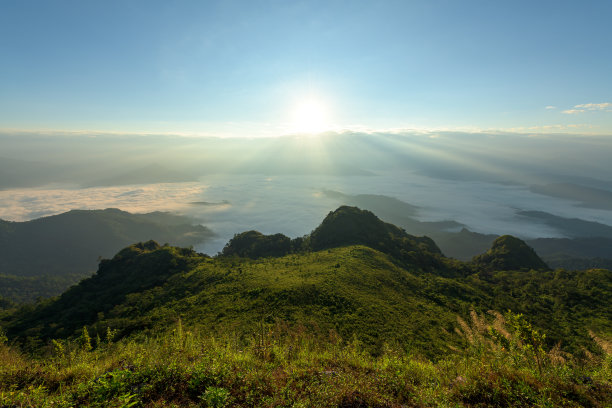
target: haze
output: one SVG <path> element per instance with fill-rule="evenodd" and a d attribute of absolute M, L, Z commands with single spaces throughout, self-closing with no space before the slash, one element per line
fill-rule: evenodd
<path fill-rule="evenodd" d="M 460 2 L 434 1 L 398 2 L 189 2 L 2 2 L 0 24 L 0 219 L 23 221 L 76 209 L 118 208 L 132 212 L 167 211 L 189 215 L 218 234 L 215 240 L 201 244 L 198 249 L 215 254 L 233 234 L 249 229 L 299 236 L 309 233 L 326 213 L 346 201 L 363 202 L 362 194 L 379 195 L 374 207 L 392 203 L 398 215 L 404 208 L 415 208 L 403 224 L 424 232 L 468 230 L 488 234 L 512 234 L 525 238 L 583 236 L 587 224 L 601 231 L 612 224 L 612 92 L 609 18 L 612 10 L 609 2 Z M 437 222 L 421 228 L 412 221 Z"/>

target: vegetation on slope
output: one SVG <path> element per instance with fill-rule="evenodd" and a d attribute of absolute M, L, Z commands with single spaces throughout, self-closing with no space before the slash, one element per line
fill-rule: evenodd
<path fill-rule="evenodd" d="M 257 231 L 247 231 L 236 235 L 226 244 L 222 252 L 222 256 L 232 256 L 256 259 L 263 257 L 277 257 L 285 255 L 300 249 L 295 247 L 294 241 L 282 234 L 265 235 Z"/>
<path fill-rule="evenodd" d="M 412 266 L 416 265 L 421 268 L 430 269 L 435 267 L 441 273 L 444 269 L 444 265 L 440 260 L 442 254 L 434 241 L 427 237 L 420 237 L 409 235 L 403 230 L 393 225 L 382 221 L 370 211 L 348 206 L 341 206 L 336 210 L 329 213 L 322 222 L 310 235 L 292 240 L 282 234 L 264 235 L 256 231 L 248 231 L 234 236 L 225 247 L 222 252 L 222 256 L 233 256 L 246 257 L 255 259 L 265 257 L 286 255 L 292 253 L 302 253 L 308 251 L 317 251 L 351 245 L 364 245 L 392 256 L 395 260 L 403 262 L 407 265 Z"/>
<path fill-rule="evenodd" d="M 383 222 L 371 212 L 366 210 L 361 210 L 356 207 L 341 206 L 335 211 L 329 213 L 318 227 L 309 236 L 309 247 L 315 251 L 347 245 L 361 244 L 388 254 L 399 260 L 401 260 L 424 267 L 440 266 L 438 259 L 441 253 L 436 244 L 429 237 L 417 237 L 408 234 L 403 230 L 391 224 Z"/>
<path fill-rule="evenodd" d="M 0 298 L 5 298 L 20 304 L 31 302 L 37 299 L 47 298 L 58 295 L 83 278 L 83 274 L 71 274 L 59 276 L 20 276 L 0 274 Z M 2 306 L 0 302 L 0 310 Z"/>
<path fill-rule="evenodd" d="M 548 266 L 543 262 L 533 249 L 521 240 L 509 235 L 505 235 L 496 239 L 493 243 L 491 249 L 484 253 L 473 258 L 472 262 L 488 270 L 496 270 L 500 271 L 511 270 L 549 270 Z"/>
<path fill-rule="evenodd" d="M 0 291 L 0 295 L 16 300 L 33 300 L 40 296 L 57 295 L 82 278 L 89 276 L 95 270 L 100 259 L 111 257 L 121 249 L 133 243 L 152 239 L 181 246 L 189 246 L 210 238 L 213 234 L 208 228 L 198 225 L 194 225 L 191 219 L 166 213 L 133 214 L 115 209 L 104 210 L 78 210 L 25 222 L 9 222 L 0 220 L 0 277 L 3 281 Z M 29 277 L 35 277 L 42 285 L 33 285 Z"/>
<path fill-rule="evenodd" d="M 542 345 L 543 335 L 533 329 L 523 316 L 511 314 L 489 318 L 473 312 L 469 321 L 457 320 L 457 331 L 462 334 L 463 346 L 454 354 L 435 362 L 413 356 L 387 345 L 378 357 L 366 353 L 357 339 L 345 343 L 333 332 L 324 337 L 315 335 L 304 327 L 287 328 L 281 324 L 265 324 L 244 343 L 240 344 L 231 336 L 210 337 L 206 331 L 187 330 L 179 319 L 165 335 L 114 342 L 112 332 L 101 338 L 91 337 L 86 328 L 76 341 L 54 341 L 44 360 L 27 358 L 13 347 L 0 344 L 0 406 L 68 407 L 81 406 L 104 407 L 327 407 L 349 408 L 368 407 L 388 408 L 413 407 L 606 407 L 612 397 L 612 359 L 610 343 L 596 337 L 602 355 L 581 359 Z"/>
<path fill-rule="evenodd" d="M 72 288 L 57 299 L 41 303 L 34 309 L 25 307 L 13 315 L 7 329 L 9 336 L 30 343 L 39 339 L 62 338 L 78 335 L 83 325 L 92 326 L 95 334 L 103 335 L 107 327 L 118 330 L 121 336 L 144 330 L 155 331 L 166 326 L 181 316 L 187 323 L 233 330 L 242 335 L 256 329 L 262 320 L 271 321 L 279 319 L 290 324 L 301 323 L 324 332 L 334 329 L 347 338 L 356 333 L 374 352 L 386 341 L 396 341 L 430 354 L 441 351 L 452 335 L 444 335 L 441 328 L 451 332 L 454 316 L 421 293 L 429 283 L 418 276 L 423 273 L 418 270 L 408 271 L 397 266 L 387 255 L 363 246 L 344 247 L 317 252 L 254 260 L 234 258 L 211 259 L 188 250 L 149 243 L 130 247 L 122 251 L 113 259 L 102 263 L 97 274 Z M 449 286 L 458 287 L 461 293 L 472 291 L 458 283 L 448 282 Z"/>
<path fill-rule="evenodd" d="M 443 354 L 460 340 L 452 330 L 456 315 L 467 316 L 469 310 L 511 310 L 528 314 L 543 329 L 550 333 L 549 345 L 562 340 L 564 349 L 573 352 L 593 348 L 587 329 L 606 335 L 612 334 L 609 300 L 612 296 L 612 272 L 604 270 L 574 272 L 525 269 L 527 265 L 539 268 L 543 263 L 523 242 L 511 237 L 503 237 L 475 263 L 460 263 L 435 254 L 427 239 L 415 239 L 379 220 L 371 213 L 348 207 L 343 207 L 329 215 L 315 232 L 301 241 L 300 251 L 281 256 L 261 257 L 285 245 L 283 252 L 292 251 L 291 240 L 249 232 L 236 236 L 219 257 L 211 258 L 188 249 L 159 245 L 152 241 L 127 247 L 110 260 L 102 260 L 97 274 L 75 286 L 58 298 L 23 308 L 3 318 L 9 337 L 32 349 L 51 339 L 76 337 L 83 326 L 91 327 L 93 334 L 103 335 L 109 327 L 122 337 L 137 332 L 156 332 L 181 317 L 186 323 L 221 331 L 232 330 L 240 338 L 255 330 L 261 322 L 279 320 L 291 325 L 302 324 L 319 332 L 336 331 L 344 338 L 355 336 L 374 354 L 380 353 L 385 342 L 391 342 L 407 350 L 431 357 Z M 371 221 L 363 240 L 373 239 L 386 253 L 361 245 L 351 245 L 306 252 L 307 245 L 325 246 L 346 242 L 351 227 L 336 221 L 346 216 Z M 515 266 L 520 270 L 494 271 L 492 266 Z M 246 253 L 257 259 L 237 257 Z M 325 231 L 333 237 L 324 239 Z"/>
<path fill-rule="evenodd" d="M 551 271 L 524 242 L 510 236 L 500 237 L 489 251 L 469 263 L 444 258 L 430 239 L 411 236 L 369 213 L 350 206 L 333 211 L 311 235 L 294 241 L 282 236 L 248 232 L 235 236 L 220 256 L 212 258 L 188 249 L 148 242 L 130 245 L 109 260 L 102 260 L 97 273 L 57 298 L 0 313 L 1 341 L 11 341 L 0 350 L 0 404 L 79 406 L 286 406 L 385 407 L 420 406 L 604 406 L 611 396 L 609 340 L 612 336 L 612 272 L 607 270 Z M 496 312 L 486 319 L 487 310 L 510 310 L 505 317 Z M 24 357 L 18 348 L 37 357 Z"/>

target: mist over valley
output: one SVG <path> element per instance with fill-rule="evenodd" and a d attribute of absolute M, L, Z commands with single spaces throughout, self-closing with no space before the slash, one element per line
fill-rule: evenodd
<path fill-rule="evenodd" d="M 544 136 L 511 134 L 381 133 L 364 134 L 347 132 L 248 140 L 167 136 L 114 135 L 103 139 L 98 135 L 1 135 L 12 159 L 1 163 L 5 170 L 0 193 L 0 220 L 24 222 L 76 210 L 102 210 L 110 207 L 133 213 L 167 212 L 187 217 L 185 222 L 206 227 L 211 233 L 182 243 L 192 245 L 198 252 L 217 255 L 234 235 L 252 229 L 265 234 L 281 233 L 293 238 L 308 235 L 326 214 L 343 204 L 371 210 L 384 220 L 404 228 L 408 233 L 433 237 L 445 255 L 466 261 L 487 250 L 497 236 L 508 234 L 527 240 L 550 265 L 563 267 L 606 266 L 611 263 L 612 213 L 603 204 L 611 182 L 603 176 L 612 172 L 608 161 L 590 159 L 612 151 L 606 139 L 591 137 Z M 94 270 L 100 256 L 109 257 L 130 241 L 106 242 L 102 249 L 94 231 L 83 230 L 78 234 L 91 236 L 89 247 L 79 255 L 85 260 L 71 266 L 60 263 L 56 267 L 83 277 Z M 5 262 L 4 275 L 24 275 L 19 263 Z M 178 245 L 174 235 L 157 235 L 155 239 Z M 575 157 L 569 166 L 561 160 L 581 150 L 585 158 Z M 57 224 L 55 234 L 66 234 L 65 226 Z M 514 150 L 527 148 L 528 160 Z M 142 240 L 153 238 L 142 234 Z M 603 177 L 587 177 L 596 173 Z"/>
<path fill-rule="evenodd" d="M 98 135 L 49 136 L 45 135 L 2 135 L 4 151 L 12 160 L 1 162 L 4 169 L 0 193 L 0 219 L 23 221 L 76 209 L 117 208 L 132 212 L 169 211 L 190 216 L 214 231 L 219 238 L 195 247 L 209 254 L 217 253 L 232 235 L 252 228 L 267 233 L 280 232 L 293 237 L 309 234 L 321 217 L 340 204 L 355 204 L 375 210 L 385 207 L 394 214 L 405 217 L 405 226 L 410 232 L 410 221 L 443 223 L 425 228 L 414 225 L 418 233 L 439 230 L 457 232 L 464 228 L 483 234 L 511 234 L 524 238 L 574 238 L 573 228 L 526 216 L 527 211 L 611 226 L 612 214 L 602 203 L 604 194 L 612 194 L 611 164 L 602 158 L 612 152 L 612 144 L 606 138 L 504 134 L 453 134 L 443 133 L 363 134 L 346 133 L 245 140 L 164 136 L 111 136 L 103 139 Z M 601 236 L 596 227 L 591 231 L 583 226 L 579 236 Z M 45 171 L 26 172 L 33 164 L 44 167 Z M 366 199 L 361 195 L 379 195 L 384 197 Z M 598 200 L 599 205 L 585 205 L 588 201 Z M 593 200 L 584 193 L 595 191 Z"/>

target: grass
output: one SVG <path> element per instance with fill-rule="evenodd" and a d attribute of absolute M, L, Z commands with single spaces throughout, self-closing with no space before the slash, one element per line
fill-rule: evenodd
<path fill-rule="evenodd" d="M 203 329 L 191 328 L 187 330 L 180 319 L 172 330 L 158 336 L 143 336 L 112 342 L 112 331 L 107 339 L 89 338 L 85 329 L 80 339 L 72 341 L 56 341 L 46 346 L 44 357 L 33 358 L 6 344 L 0 345 L 0 406 L 19 407 L 160 407 L 164 406 L 207 407 L 475 407 L 483 406 L 510 407 L 607 407 L 612 399 L 612 359 L 609 342 L 592 334 L 601 348 L 600 354 L 580 359 L 553 349 L 539 351 L 530 346 L 528 323 L 519 315 L 486 317 L 473 312 L 469 321 L 459 320 L 456 327 L 465 340 L 463 347 L 434 362 L 386 344 L 378 356 L 370 355 L 357 338 L 342 340 L 334 331 L 321 335 L 300 326 L 288 326 L 280 322 L 264 324 L 245 341 L 231 335 L 210 337 Z M 539 366 L 532 361 L 536 352 L 541 353 Z"/>
<path fill-rule="evenodd" d="M 612 400 L 612 355 L 608 297 L 611 292 L 610 271 L 477 271 L 449 278 L 399 263 L 384 253 L 359 245 L 265 259 L 205 258 L 190 250 L 147 243 L 128 247 L 111 260 L 102 262 L 98 274 L 56 298 L 0 315 L 7 336 L 0 331 L 0 407 L 169 407 L 486 407 L 609 407 Z M 524 314 L 482 313 L 490 308 L 519 311 Z M 455 263 L 467 271 L 467 264 Z"/>
<path fill-rule="evenodd" d="M 34 351 L 52 339 L 74 338 L 79 336 L 83 326 L 87 326 L 92 336 L 103 336 L 108 327 L 118 330 L 118 337 L 128 337 L 136 333 L 155 335 L 173 324 L 180 317 L 190 326 L 206 327 L 210 336 L 231 332 L 248 337 L 263 319 L 266 324 L 279 320 L 293 325 L 302 324 L 313 330 L 324 332 L 334 330 L 345 339 L 356 335 L 370 353 L 379 355 L 385 342 L 400 345 L 407 353 L 419 353 L 433 359 L 447 350 L 449 345 L 459 347 L 461 343 L 454 330 L 457 314 L 468 319 L 470 310 L 512 310 L 527 315 L 533 324 L 547 333 L 546 343 L 548 347 L 561 340 L 564 350 L 578 355 L 585 346 L 591 353 L 595 352 L 587 328 L 606 338 L 612 337 L 609 300 L 612 295 L 612 272 L 602 270 L 578 271 L 483 271 L 455 261 L 445 260 L 463 271 L 453 278 L 425 271 L 414 265 L 398 264 L 394 258 L 373 249 L 358 245 L 256 260 L 230 257 L 208 258 L 189 250 L 170 246 L 146 248 L 144 243 L 125 248 L 112 260 L 103 261 L 97 274 L 70 289 L 60 297 L 0 313 L 0 326 L 4 327 L 9 338 Z"/>

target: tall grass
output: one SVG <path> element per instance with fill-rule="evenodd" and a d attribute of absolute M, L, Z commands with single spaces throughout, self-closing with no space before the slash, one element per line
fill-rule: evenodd
<path fill-rule="evenodd" d="M 602 353 L 581 359 L 562 353 L 558 347 L 547 351 L 537 343 L 537 335 L 521 315 L 479 315 L 473 311 L 470 321 L 458 320 L 457 329 L 466 341 L 463 349 L 450 350 L 447 356 L 434 362 L 387 344 L 380 355 L 373 358 L 356 338 L 343 340 L 335 333 L 315 333 L 300 326 L 290 327 L 281 322 L 263 324 L 249 337 L 226 336 L 211 337 L 202 329 L 185 327 L 179 319 L 172 330 L 158 336 L 138 337 L 114 343 L 110 334 L 107 339 L 88 339 L 87 328 L 79 340 L 49 343 L 44 358 L 31 358 L 5 343 L 0 345 L 0 406 L 35 407 L 69 407 L 82 406 L 105 407 L 148 407 L 175 406 L 198 407 L 456 407 L 495 406 L 504 407 L 609 406 L 612 396 L 610 342 L 593 332 L 592 337 L 600 346 Z"/>

